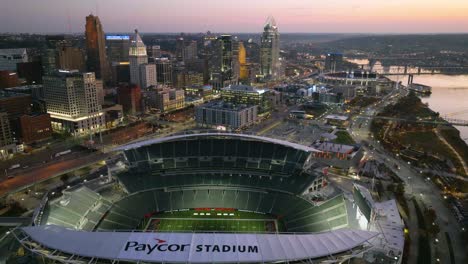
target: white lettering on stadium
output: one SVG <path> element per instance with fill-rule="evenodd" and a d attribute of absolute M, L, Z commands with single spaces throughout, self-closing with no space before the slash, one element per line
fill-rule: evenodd
<path fill-rule="evenodd" d="M 129 251 L 133 250 L 137 252 L 144 252 L 149 255 L 156 251 L 161 252 L 167 252 L 165 251 L 174 252 L 183 252 L 190 247 L 190 244 L 175 244 L 159 243 L 152 245 L 150 244 L 140 243 L 136 241 L 128 241 L 125 246 L 124 251 Z M 216 245 L 200 244 L 195 246 L 195 252 L 205 252 L 214 253 L 218 252 L 247 253 L 258 253 L 258 246 L 254 245 Z"/>

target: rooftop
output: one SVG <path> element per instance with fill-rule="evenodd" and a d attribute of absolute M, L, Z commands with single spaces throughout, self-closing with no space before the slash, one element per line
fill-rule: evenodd
<path fill-rule="evenodd" d="M 17 97 L 27 97 L 31 95 L 23 93 L 18 93 L 10 91 L 0 90 L 0 100 L 3 99 Z"/>
<path fill-rule="evenodd" d="M 212 109 L 221 109 L 239 111 L 250 108 L 255 107 L 255 106 L 242 105 L 238 105 L 229 103 L 221 102 L 211 102 L 198 106 L 200 107 Z"/>
<path fill-rule="evenodd" d="M 223 90 L 229 91 L 227 90 L 236 91 L 241 91 L 245 92 L 262 94 L 266 92 L 266 90 L 264 89 L 258 89 L 251 86 L 245 85 L 230 85 L 222 89 Z"/>
<path fill-rule="evenodd" d="M 323 142 L 323 143 L 317 145 L 316 148 L 321 151 L 326 152 L 340 153 L 344 154 L 348 153 L 348 154 L 353 152 L 354 148 L 354 146 L 339 144 L 327 142 Z"/>
<path fill-rule="evenodd" d="M 103 259 L 131 261 L 143 261 L 173 263 L 245 263 L 290 262 L 305 259 L 307 260 L 326 257 L 348 251 L 361 246 L 379 234 L 375 232 L 349 229 L 343 229 L 313 234 L 230 234 L 208 233 L 169 233 L 125 232 L 90 232 L 74 230 L 52 225 L 46 226 L 22 227 L 21 231 L 27 234 L 27 239 L 33 241 L 20 241 L 32 246 L 41 254 L 49 253 L 40 247 L 43 245 L 53 250 L 53 254 L 60 252 L 65 252 L 75 257 L 86 257 L 95 259 Z M 176 250 L 150 254 L 146 251 L 139 250 L 136 244 L 155 240 L 159 239 L 175 245 L 186 245 Z M 210 249 L 208 245 L 223 245 L 223 251 Z M 243 248 L 239 253 L 234 249 Z M 248 253 L 244 250 L 248 247 Z"/>
<path fill-rule="evenodd" d="M 349 117 L 345 115 L 338 115 L 333 114 L 325 116 L 325 119 L 330 119 L 334 120 L 345 121 L 349 119 Z"/>
<path fill-rule="evenodd" d="M 303 145 L 282 140 L 265 137 L 253 135 L 246 134 L 226 133 L 218 133 L 201 133 L 181 135 L 173 135 L 161 138 L 155 138 L 132 143 L 115 148 L 114 151 L 120 151 L 139 148 L 145 146 L 156 144 L 168 141 L 172 141 L 181 139 L 203 137 L 221 137 L 239 138 L 249 140 L 255 140 L 283 145 L 296 149 L 308 152 L 320 152 L 320 150 L 315 149 L 315 148 Z"/>
<path fill-rule="evenodd" d="M 26 49 L 24 48 L 18 48 L 14 49 L 0 49 L 0 54 L 5 55 L 16 55 L 26 53 Z"/>

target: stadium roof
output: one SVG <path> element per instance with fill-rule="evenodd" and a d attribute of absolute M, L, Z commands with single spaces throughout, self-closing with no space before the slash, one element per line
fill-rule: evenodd
<path fill-rule="evenodd" d="M 198 133 L 196 134 L 191 134 L 177 135 L 160 138 L 156 138 L 138 142 L 129 144 L 115 148 L 114 151 L 121 151 L 131 149 L 139 148 L 145 146 L 156 144 L 164 142 L 182 139 L 196 137 L 202 137 L 223 136 L 227 137 L 240 138 L 251 139 L 266 142 L 278 144 L 308 152 L 322 152 L 312 147 L 303 145 L 282 140 L 265 137 L 253 135 L 244 134 L 228 133 Z"/>
<path fill-rule="evenodd" d="M 75 257 L 86 257 L 96 259 L 106 259 L 124 261 L 146 261 L 168 263 L 208 263 L 219 262 L 231 263 L 254 262 L 258 263 L 322 258 L 346 252 L 362 245 L 379 234 L 374 232 L 359 230 L 342 229 L 328 232 L 312 234 L 238 234 L 216 233 L 159 233 L 137 232 L 87 232 L 56 226 L 37 226 L 35 227 L 25 227 L 21 229 L 34 243 L 25 242 L 30 246 L 41 246 L 47 249 L 36 250 L 45 255 L 61 252 L 69 254 Z M 23 243 L 27 239 L 19 239 Z"/>

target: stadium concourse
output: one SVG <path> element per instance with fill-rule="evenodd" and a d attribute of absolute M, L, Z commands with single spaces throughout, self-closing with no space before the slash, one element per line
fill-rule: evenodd
<path fill-rule="evenodd" d="M 380 218 L 380 225 L 385 225 L 382 214 L 376 214 L 373 203 L 361 186 L 355 188 L 355 196 L 336 191 L 319 201 L 311 201 L 310 194 L 327 186 L 322 170 L 327 166 L 314 159 L 312 154 L 317 151 L 310 147 L 258 136 L 224 133 L 206 133 L 173 136 L 149 140 L 121 147 L 114 151 L 123 153 L 120 168 L 108 168 L 112 173 L 104 185 L 112 187 L 101 187 L 93 189 L 88 186 L 75 186 L 68 189 L 59 197 L 44 202 L 34 215 L 34 225 L 13 230 L 13 234 L 24 247 L 44 258 L 64 263 L 261 263 L 283 262 L 339 263 L 348 259 L 381 256 L 387 257 L 397 264 L 401 261 L 401 253 L 393 248 L 391 254 L 385 249 L 380 250 L 379 245 L 385 244 L 385 238 L 380 229 L 372 228 L 374 219 Z M 373 249 L 378 249 L 378 254 L 368 254 Z M 390 220 L 395 222 L 399 214 Z M 353 197 L 359 200 L 355 204 Z"/>

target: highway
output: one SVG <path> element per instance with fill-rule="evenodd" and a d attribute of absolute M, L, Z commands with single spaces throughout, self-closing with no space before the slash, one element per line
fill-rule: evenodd
<path fill-rule="evenodd" d="M 63 161 L 45 165 L 41 167 L 23 173 L 17 174 L 14 178 L 6 179 L 0 182 L 0 198 L 12 192 L 16 192 L 20 190 L 24 189 L 35 184 L 57 176 L 67 172 L 73 170 L 92 164 L 104 159 L 110 155 L 96 152 L 91 154 L 90 154 L 73 159 L 65 160 Z"/>

